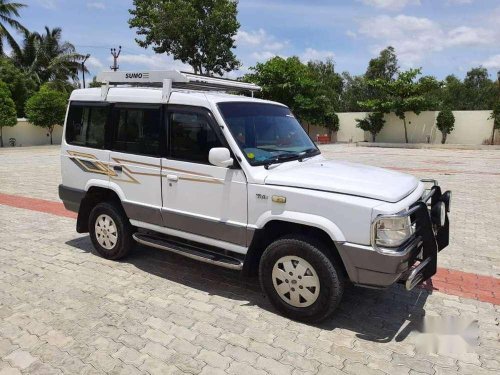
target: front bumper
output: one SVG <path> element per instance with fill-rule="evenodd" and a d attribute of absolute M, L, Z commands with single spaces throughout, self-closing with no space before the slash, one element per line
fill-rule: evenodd
<path fill-rule="evenodd" d="M 409 216 L 415 225 L 415 233 L 399 248 L 386 251 L 369 246 L 346 243 L 337 243 L 337 247 L 345 266 L 350 279 L 355 284 L 363 286 L 382 288 L 387 287 L 396 282 L 404 282 L 408 291 L 436 274 L 438 253 L 449 244 L 449 220 L 447 211 L 444 225 L 440 226 L 433 222 L 431 215 L 432 207 L 448 198 L 446 206 L 449 210 L 449 192 L 443 193 L 438 185 L 434 184 L 427 194 L 409 207 L 408 211 L 403 214 Z"/>

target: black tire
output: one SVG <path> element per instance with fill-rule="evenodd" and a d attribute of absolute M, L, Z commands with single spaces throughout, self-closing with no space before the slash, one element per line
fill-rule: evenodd
<path fill-rule="evenodd" d="M 305 236 L 286 236 L 270 244 L 262 255 L 259 267 L 259 275 L 262 288 L 275 308 L 284 315 L 294 320 L 312 323 L 317 323 L 326 319 L 331 316 L 341 301 L 344 289 L 344 276 L 342 270 L 333 257 L 327 255 L 328 251 L 325 245 Z M 273 282 L 273 270 L 276 265 L 279 269 L 283 264 L 277 262 L 288 256 L 301 258 L 311 265 L 319 280 L 319 292 L 314 303 L 305 307 L 296 307 L 284 300 L 277 291 Z M 286 288 L 291 287 L 291 282 L 295 281 L 295 288 L 301 281 L 296 276 L 290 277 L 296 280 L 287 280 Z M 297 289 L 298 294 L 303 293 Z M 300 285 L 302 291 L 304 286 Z M 302 295 L 299 300 L 303 300 Z"/>
<path fill-rule="evenodd" d="M 90 211 L 88 226 L 91 240 L 96 251 L 104 258 L 112 260 L 117 260 L 126 257 L 132 249 L 135 243 L 132 237 L 134 230 L 121 206 L 110 202 L 100 202 Z M 96 230 L 96 222 L 101 215 L 105 215 L 112 219 L 116 229 L 116 240 L 111 248 L 106 248 L 98 241 Z M 107 245 L 111 247 L 111 242 Z"/>

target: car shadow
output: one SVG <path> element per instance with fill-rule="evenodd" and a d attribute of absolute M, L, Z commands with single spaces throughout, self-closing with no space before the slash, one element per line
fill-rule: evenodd
<path fill-rule="evenodd" d="M 402 285 L 396 285 L 384 290 L 362 288 L 347 284 L 342 302 L 332 318 L 322 323 L 311 325 L 324 330 L 330 330 L 343 329 L 355 332 L 357 338 L 368 341 L 386 343 L 394 340 L 399 342 L 404 341 L 411 332 L 421 326 L 425 313 L 424 307 L 428 296 L 432 291 L 421 288 L 416 288 L 408 293 Z M 269 302 L 261 290 L 257 277 L 244 277 L 238 272 L 199 262 L 169 252 L 155 249 L 145 246 L 137 245 L 133 252 L 121 262 L 132 265 L 145 272 L 210 294 L 240 301 L 246 301 L 246 305 L 259 307 L 273 313 L 278 314 Z M 98 256 L 93 249 L 89 236 L 85 236 L 65 242 L 66 244 L 80 251 L 88 252 Z"/>

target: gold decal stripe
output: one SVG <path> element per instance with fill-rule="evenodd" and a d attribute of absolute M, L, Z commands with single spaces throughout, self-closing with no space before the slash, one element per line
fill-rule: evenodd
<path fill-rule="evenodd" d="M 192 173 L 191 171 L 175 168 L 161 168 L 161 166 L 148 163 L 139 162 L 116 158 L 112 158 L 114 162 L 115 162 L 122 167 L 123 173 L 128 179 L 120 178 L 116 172 L 107 165 L 98 160 L 95 155 L 73 151 L 67 151 L 71 158 L 79 164 L 85 172 L 107 175 L 115 181 L 125 182 L 137 184 L 141 183 L 133 176 L 136 175 L 158 177 L 165 177 L 167 176 L 161 173 L 162 170 L 182 173 L 184 175 L 179 177 L 179 179 L 188 181 L 209 183 L 214 184 L 224 184 L 224 180 L 218 179 L 210 175 L 201 173 Z M 132 171 L 125 163 L 134 165 L 151 167 L 160 169 L 160 173 L 136 172 Z M 84 161 L 91 163 L 96 168 L 92 168 L 85 164 Z"/>

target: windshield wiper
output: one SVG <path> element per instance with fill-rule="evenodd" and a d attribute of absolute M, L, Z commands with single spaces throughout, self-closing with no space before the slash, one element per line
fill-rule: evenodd
<path fill-rule="evenodd" d="M 302 162 L 305 158 L 310 157 L 312 157 L 317 155 L 321 152 L 316 148 L 310 148 L 306 150 L 305 150 L 300 153 L 299 162 Z"/>
<path fill-rule="evenodd" d="M 296 159 L 300 158 L 302 153 L 289 153 L 287 154 L 280 154 L 270 159 L 265 161 L 263 164 L 266 170 L 267 169 L 268 169 L 270 165 L 274 164 L 278 164 L 284 162 L 294 160 L 298 160 Z"/>

